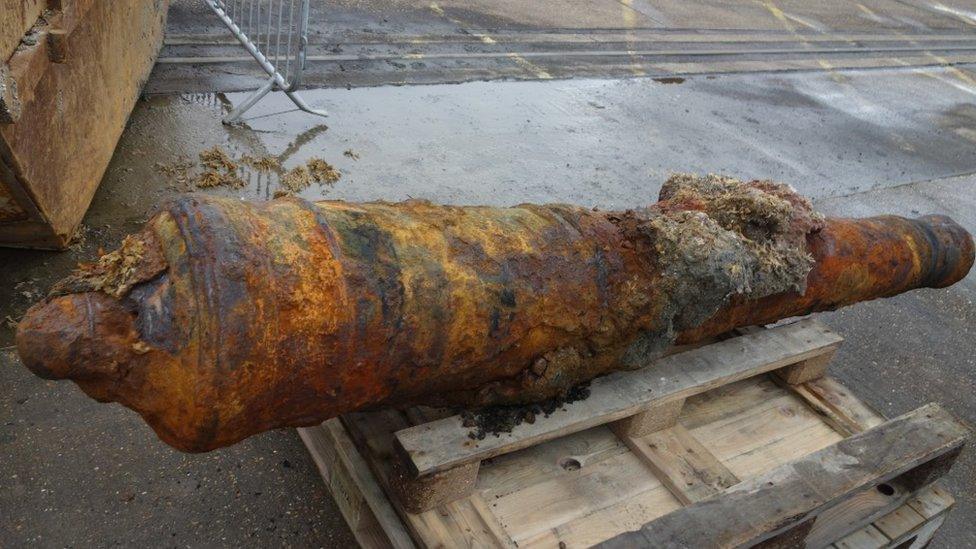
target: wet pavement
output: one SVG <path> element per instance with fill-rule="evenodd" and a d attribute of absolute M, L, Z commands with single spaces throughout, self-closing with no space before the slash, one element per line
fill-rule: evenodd
<path fill-rule="evenodd" d="M 976 65 L 963 63 L 947 68 L 902 66 L 938 62 L 931 51 L 886 69 L 871 60 L 869 70 L 843 70 L 808 55 L 817 72 L 787 72 L 789 55 L 724 69 L 708 59 L 648 70 L 648 59 L 613 64 L 598 56 L 583 62 L 557 56 L 540 70 L 555 76 L 674 74 L 680 77 L 549 80 L 511 57 L 462 60 L 467 66 L 398 67 L 383 59 L 339 70 L 324 60 L 318 70 L 329 89 L 302 92 L 311 104 L 331 110 L 328 120 L 299 113 L 281 96 L 270 97 L 249 112 L 242 126 L 224 127 L 219 119 L 244 94 L 189 93 L 151 97 L 139 102 L 86 219 L 81 239 L 66 253 L 0 250 L 0 287 L 10 289 L 0 302 L 0 348 L 12 344 L 11 322 L 77 263 L 114 248 L 165 200 L 184 190 L 167 169 L 217 144 L 233 155 L 275 156 L 287 170 L 317 156 L 337 166 L 343 177 L 333 185 L 314 185 L 301 194 L 308 199 L 385 200 L 423 198 L 442 203 L 511 205 L 523 202 L 565 202 L 621 209 L 653 202 L 664 179 L 673 171 L 720 172 L 744 178 L 773 178 L 793 184 L 830 215 L 947 213 L 976 233 Z M 269 432 L 205 456 L 181 454 L 159 442 L 135 414 L 116 405 L 97 405 L 72 385 L 35 379 L 9 351 L 0 354 L 0 510 L 0 546 L 44 545 L 238 546 L 242 545 L 347 546 L 353 540 L 294 431 Z M 312 36 L 322 55 L 407 55 L 422 36 L 436 37 L 435 51 L 504 52 L 558 51 L 606 38 L 607 48 L 679 37 L 683 49 L 706 35 L 722 32 L 720 47 L 759 47 L 771 39 L 805 46 L 815 38 L 845 41 L 842 33 L 884 33 L 892 40 L 940 39 L 972 29 L 965 3 L 864 2 L 856 17 L 836 9 L 799 8 L 791 3 L 743 3 L 733 14 L 719 4 L 635 1 L 527 5 L 513 2 L 431 3 L 338 2 Z M 848 339 L 833 367 L 834 374 L 882 412 L 892 416 L 936 400 L 970 423 L 976 422 L 975 274 L 947 290 L 923 290 L 821 316 Z M 970 450 L 950 473 L 949 486 L 960 502 L 937 539 L 941 547 L 976 546 L 976 458 Z M 204 66 L 169 81 L 158 71 L 149 87 L 204 81 L 199 90 L 248 88 L 256 80 L 246 64 Z M 196 3 L 179 0 L 170 27 L 190 37 L 219 32 Z M 280 188 L 279 175 L 243 171 L 247 186 L 205 191 L 249 199 L 270 197 Z M 446 82 L 524 77 L 534 81 L 345 88 L 397 82 Z M 221 52 L 208 42 L 197 53 Z M 328 52 L 340 41 L 350 50 Z M 492 49 L 485 36 L 506 46 Z"/>

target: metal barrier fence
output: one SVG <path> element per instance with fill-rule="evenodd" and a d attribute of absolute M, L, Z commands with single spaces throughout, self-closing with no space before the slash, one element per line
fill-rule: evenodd
<path fill-rule="evenodd" d="M 269 76 L 268 82 L 257 90 L 224 118 L 224 123 L 232 123 L 268 93 L 274 90 L 284 91 L 300 110 L 321 116 L 328 116 L 325 111 L 313 109 L 296 93 L 301 81 L 305 63 L 308 38 L 309 0 L 204 0 Z"/>

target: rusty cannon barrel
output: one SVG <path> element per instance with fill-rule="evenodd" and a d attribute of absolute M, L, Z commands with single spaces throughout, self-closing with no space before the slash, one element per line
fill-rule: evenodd
<path fill-rule="evenodd" d="M 674 343 L 698 340 L 740 326 L 759 324 L 925 287 L 944 287 L 965 277 L 974 260 L 972 236 L 947 217 L 825 219 L 788 186 L 767 181 L 742 182 L 722 177 L 675 176 L 667 181 L 656 204 L 630 211 L 606 212 L 565 205 L 525 205 L 509 208 L 440 206 L 421 201 L 382 203 L 307 202 L 294 197 L 261 203 L 192 195 L 170 203 L 121 246 L 58 284 L 46 299 L 29 310 L 18 329 L 17 345 L 24 364 L 41 377 L 73 380 L 94 399 L 119 402 L 140 413 L 164 441 L 184 451 L 208 451 L 269 429 L 313 424 L 343 413 L 385 405 L 432 404 L 478 405 L 536 401 L 610 371 L 641 366 Z"/>

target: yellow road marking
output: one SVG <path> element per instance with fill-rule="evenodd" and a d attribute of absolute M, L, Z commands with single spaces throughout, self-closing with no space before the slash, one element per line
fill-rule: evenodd
<path fill-rule="evenodd" d="M 788 31 L 808 49 L 816 48 L 815 46 L 805 39 L 801 34 L 797 32 L 795 27 L 790 21 L 796 19 L 788 15 L 779 8 L 770 0 L 757 0 L 777 19 L 779 20 Z M 818 59 L 817 62 L 830 76 L 836 82 L 841 83 L 846 81 L 845 77 L 834 69 L 834 67 L 825 59 Z M 802 21 L 796 20 L 810 28 L 818 29 Z"/>
<path fill-rule="evenodd" d="M 637 59 L 634 47 L 635 42 L 632 30 L 638 26 L 638 22 L 632 4 L 632 0 L 619 0 L 622 7 L 622 16 L 624 24 L 628 30 L 626 31 L 627 43 L 627 50 L 631 57 L 632 64 L 631 71 L 635 76 L 646 76 L 646 73 Z"/>
<path fill-rule="evenodd" d="M 880 20 L 880 17 L 872 10 L 861 3 L 857 3 L 858 8 L 870 17 L 874 18 L 876 20 Z"/>
<path fill-rule="evenodd" d="M 935 3 L 930 6 L 936 10 L 941 12 L 950 14 L 965 23 L 976 26 L 976 12 L 969 12 L 946 6 L 940 3 Z"/>
<path fill-rule="evenodd" d="M 532 73 L 536 78 L 543 79 L 551 79 L 552 77 L 549 73 L 540 67 L 532 63 L 517 53 L 511 52 L 506 55 L 522 68 Z M 453 23 L 464 29 L 469 26 L 462 21 L 446 15 L 445 11 L 438 5 L 433 2 L 429 4 L 429 9 L 439 16 L 444 17 Z M 488 34 L 468 31 L 474 36 L 478 38 L 485 44 L 495 44 L 498 42 Z"/>

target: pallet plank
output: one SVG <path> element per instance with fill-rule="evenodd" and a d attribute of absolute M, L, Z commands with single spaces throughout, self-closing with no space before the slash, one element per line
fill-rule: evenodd
<path fill-rule="evenodd" d="M 683 504 L 687 505 L 706 498 L 738 483 L 739 479 L 716 458 L 693 436 L 681 424 L 643 437 L 624 437 L 625 441 L 634 453 L 643 460 L 654 473 Z"/>
<path fill-rule="evenodd" d="M 822 414 L 827 422 L 842 435 L 847 436 L 877 425 L 883 422 L 883 418 L 864 404 L 835 380 L 829 377 L 824 377 L 798 385 L 789 385 L 789 388 L 806 401 L 813 409 Z"/>
<path fill-rule="evenodd" d="M 919 527 L 925 523 L 925 518 L 916 512 L 909 506 L 902 506 L 874 522 L 874 526 L 891 539 L 896 539 Z"/>
<path fill-rule="evenodd" d="M 851 533 L 838 541 L 833 545 L 839 549 L 899 548 L 904 549 L 902 544 L 913 538 L 914 540 L 908 547 L 912 549 L 919 549 L 926 546 L 943 522 L 948 512 L 955 502 L 951 495 L 940 485 L 942 481 L 938 481 L 911 496 L 903 507 L 912 509 L 924 518 L 925 522 L 908 531 L 890 529 L 897 524 L 906 524 L 898 520 L 885 517 L 873 524 Z M 901 534 L 895 538 L 889 538 L 879 527 L 879 523 L 886 524 L 890 533 Z M 814 549 L 823 545 L 817 540 L 811 541 L 809 538 L 807 546 Z M 822 521 L 823 515 L 817 521 Z M 900 509 L 892 511 L 897 513 Z"/>
<path fill-rule="evenodd" d="M 912 494 L 896 479 L 883 485 L 882 489 L 873 486 L 857 493 L 820 514 L 806 540 L 807 547 L 813 548 L 822 547 L 839 538 L 856 532 L 868 526 L 873 522 L 901 507 Z"/>
<path fill-rule="evenodd" d="M 576 433 L 513 453 L 503 455 L 482 463 L 476 490 L 489 499 L 507 495 L 552 478 L 556 478 L 573 474 L 573 467 L 582 468 L 615 456 L 628 453 L 628 447 L 605 426 L 601 426 L 585 431 Z"/>
<path fill-rule="evenodd" d="M 766 376 L 759 376 L 726 385 L 687 399 L 680 420 L 685 427 L 691 430 L 742 413 L 745 409 L 754 407 L 757 402 L 762 402 L 784 395 L 784 390 Z"/>
<path fill-rule="evenodd" d="M 942 525 L 946 519 L 946 515 L 941 515 L 930 520 L 914 530 L 905 534 L 905 535 L 892 541 L 891 545 L 891 549 L 923 549 L 927 547 L 938 530 Z"/>
<path fill-rule="evenodd" d="M 887 547 L 890 542 L 889 538 L 872 525 L 868 525 L 862 529 L 855 532 L 834 544 L 837 549 L 879 549 Z"/>
<path fill-rule="evenodd" d="M 648 501 L 649 508 L 656 509 L 662 514 L 680 507 L 678 500 L 653 476 L 649 475 L 641 460 L 629 453 L 624 453 L 603 460 L 492 500 L 496 516 L 515 541 L 522 545 L 522 541 L 544 532 L 579 519 L 597 510 L 636 498 Z"/>
<path fill-rule="evenodd" d="M 592 381 L 589 399 L 567 404 L 544 421 L 516 426 L 512 432 L 478 441 L 470 439 L 459 415 L 397 431 L 395 436 L 416 476 L 427 475 L 523 448 L 588 428 L 634 415 L 650 404 L 682 399 L 728 383 L 770 371 L 833 351 L 843 339 L 816 321 L 802 320 L 795 323 L 737 337 L 660 359 L 652 367 L 605 376 Z"/>
<path fill-rule="evenodd" d="M 815 516 L 825 509 L 872 485 L 889 480 L 929 462 L 959 451 L 970 432 L 939 405 L 929 404 L 844 440 L 798 460 L 783 465 L 744 482 L 720 494 L 674 512 L 644 526 L 640 531 L 627 533 L 601 544 L 602 547 L 629 547 L 648 544 L 672 547 L 734 547 L 759 543 Z"/>
<path fill-rule="evenodd" d="M 393 547 L 399 549 L 413 548 L 414 544 L 392 506 L 371 474 L 366 463 L 358 452 L 338 419 L 331 419 L 317 427 L 299 428 L 298 432 L 313 458 L 332 495 L 358 543 L 365 548 Z"/>
<path fill-rule="evenodd" d="M 436 509 L 416 514 L 408 513 L 400 507 L 395 499 L 391 500 L 415 541 L 426 546 L 467 547 L 514 547 L 514 543 L 505 532 L 480 495 L 474 494 L 464 499 L 446 504 Z M 364 454 L 369 467 L 380 485 L 389 493 L 390 489 L 389 483 L 393 465 L 393 432 L 410 424 L 402 413 L 392 410 L 386 410 L 381 412 L 348 414 L 341 419 L 356 445 Z M 438 540 L 432 545 L 429 540 Z"/>
<path fill-rule="evenodd" d="M 909 499 L 907 504 L 926 519 L 930 519 L 945 512 L 953 506 L 955 502 L 954 498 L 944 489 L 938 481 Z"/>
<path fill-rule="evenodd" d="M 655 513 L 661 515 L 680 507 L 679 503 L 664 490 L 656 489 L 647 491 L 612 505 L 563 523 L 529 537 L 519 539 L 519 549 L 535 547 L 549 549 L 565 546 L 571 548 L 589 547 L 604 540 L 622 533 L 638 529 Z"/>
<path fill-rule="evenodd" d="M 777 388 L 777 391 L 764 394 L 765 399 L 752 402 L 749 406 L 735 405 L 737 413 L 725 415 L 720 419 L 691 430 L 692 434 L 736 476 L 744 479 L 766 471 L 776 466 L 838 442 L 843 438 L 823 422 L 822 418 L 811 410 L 798 398 L 786 390 Z"/>

